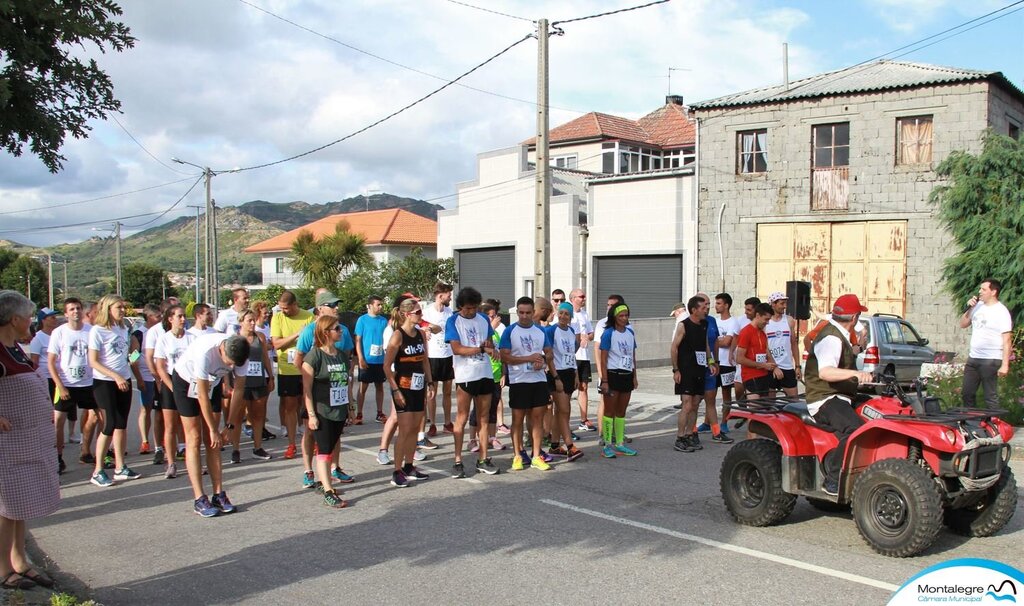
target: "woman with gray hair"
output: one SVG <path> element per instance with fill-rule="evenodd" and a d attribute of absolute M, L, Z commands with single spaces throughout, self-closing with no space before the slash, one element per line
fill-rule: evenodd
<path fill-rule="evenodd" d="M 0 587 L 7 589 L 26 589 L 39 585 L 52 588 L 53 580 L 33 569 L 26 552 L 26 520 L 47 516 L 57 509 L 60 499 L 52 419 L 52 409 L 45 382 L 37 373 L 17 341 L 27 338 L 35 305 L 16 291 L 0 290 L 0 413 Z"/>

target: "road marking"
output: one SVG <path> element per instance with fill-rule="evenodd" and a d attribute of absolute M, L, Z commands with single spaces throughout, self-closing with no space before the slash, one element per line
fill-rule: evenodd
<path fill-rule="evenodd" d="M 430 473 L 445 476 L 450 476 L 452 474 L 430 466 L 419 464 L 416 467 Z M 370 455 L 376 458 L 378 451 L 374 451 L 362 448 L 350 446 L 343 446 L 343 449 Z M 482 481 L 471 477 L 463 478 L 464 482 L 479 484 L 483 484 Z M 390 482 L 390 478 L 386 481 Z"/>
<path fill-rule="evenodd" d="M 616 523 L 692 542 L 765 560 L 784 565 L 893 592 L 899 589 L 899 586 L 881 581 L 828 568 L 773 554 L 713 540 L 645 523 L 603 513 L 548 499 L 539 499 L 542 503 Z"/>

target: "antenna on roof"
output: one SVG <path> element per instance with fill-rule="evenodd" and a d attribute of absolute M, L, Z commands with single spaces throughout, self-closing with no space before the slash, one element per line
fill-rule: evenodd
<path fill-rule="evenodd" d="M 784 86 L 787 91 L 790 89 L 789 73 L 788 58 L 788 43 L 784 42 L 783 45 L 783 72 Z"/>
<path fill-rule="evenodd" d="M 682 68 L 668 67 L 668 88 L 667 95 L 670 96 L 672 95 L 671 79 L 673 71 L 693 71 L 692 69 L 686 68 Z"/>

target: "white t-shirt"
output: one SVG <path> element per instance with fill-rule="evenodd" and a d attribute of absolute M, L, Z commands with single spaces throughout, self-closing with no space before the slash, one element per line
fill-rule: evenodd
<path fill-rule="evenodd" d="M 200 379 L 208 380 L 211 384 L 232 373 L 232 368 L 223 362 L 220 354 L 219 345 L 231 336 L 215 332 L 195 338 L 182 355 L 175 366 L 175 372 L 187 382 L 193 383 Z M 246 377 L 246 364 L 234 367 L 233 372 L 236 377 Z"/>
<path fill-rule="evenodd" d="M 100 363 L 126 380 L 130 380 L 132 376 L 131 368 L 128 359 L 130 344 L 128 328 L 113 325 L 110 329 L 99 326 L 93 326 L 88 337 L 88 349 L 97 351 Z M 114 379 L 101 372 L 94 372 L 94 380 L 114 381 Z"/>
<path fill-rule="evenodd" d="M 717 323 L 720 337 L 738 335 L 738 322 L 736 316 L 731 316 L 726 320 L 717 319 Z M 718 353 L 718 361 L 720 366 L 735 366 L 731 356 L 730 347 L 720 347 Z"/>
<path fill-rule="evenodd" d="M 238 319 L 240 313 L 231 306 L 219 312 L 214 324 L 213 329 L 217 332 L 233 335 L 238 334 L 240 329 L 240 325 Z"/>
<path fill-rule="evenodd" d="M 195 325 L 185 330 L 196 337 L 209 334 L 218 334 L 218 332 L 211 327 L 208 327 L 200 331 Z"/>
<path fill-rule="evenodd" d="M 176 363 L 186 351 L 188 347 L 197 337 L 185 330 L 181 337 L 176 337 L 172 332 L 166 332 L 159 338 L 154 351 L 153 359 L 161 359 L 165 360 L 168 375 L 173 375 Z"/>
<path fill-rule="evenodd" d="M 544 331 L 548 333 L 550 338 L 555 369 L 559 371 L 572 369 L 572 371 L 577 369 L 575 352 L 577 354 L 576 341 L 576 333 L 572 325 L 563 330 L 558 324 L 552 324 Z"/>
<path fill-rule="evenodd" d="M 29 354 L 38 356 L 38 365 L 35 372 L 43 379 L 50 379 L 48 368 L 47 359 L 48 347 L 51 336 L 40 330 L 33 337 L 29 346 Z"/>
<path fill-rule="evenodd" d="M 521 357 L 529 356 L 539 353 L 544 357 L 544 349 L 551 347 L 550 337 L 543 328 L 536 324 L 523 328 L 518 322 L 510 325 L 504 332 L 499 343 L 499 349 L 510 351 L 512 356 Z M 539 369 L 535 369 L 533 363 L 514 363 L 507 364 L 509 384 L 546 383 L 546 359 L 544 365 Z"/>
<path fill-rule="evenodd" d="M 606 329 L 601 335 L 600 350 L 608 350 L 607 370 L 633 371 L 635 367 L 635 358 L 636 340 L 632 327 L 627 325 L 624 331 L 620 332 L 612 328 Z"/>
<path fill-rule="evenodd" d="M 818 362 L 818 368 L 838 368 L 841 356 L 843 339 L 849 343 L 849 331 L 829 318 L 829 322 L 838 329 L 842 336 L 842 340 L 838 337 L 831 335 L 821 338 L 814 346 L 814 352 Z M 836 394 L 807 405 L 808 413 L 812 415 L 816 414 L 825 401 L 833 397 L 837 397 L 851 404 L 850 397 Z"/>
<path fill-rule="evenodd" d="M 991 359 L 1002 360 L 1003 333 L 1012 332 L 1012 319 L 1009 311 L 1000 301 L 990 305 L 979 303 L 974 306 L 971 313 L 972 331 L 970 344 L 969 357 L 977 359 Z"/>
<path fill-rule="evenodd" d="M 594 333 L 594 329 L 588 313 L 584 307 L 579 310 L 574 312 L 570 325 L 575 334 L 581 335 Z M 589 344 L 585 347 L 581 347 L 576 351 L 575 358 L 579 360 L 591 361 Z"/>
<path fill-rule="evenodd" d="M 768 341 L 768 347 L 776 364 L 780 369 L 787 370 L 792 370 L 795 368 L 792 350 L 791 333 L 788 315 L 783 315 L 780 320 L 769 320 L 765 329 Z"/>
<path fill-rule="evenodd" d="M 156 323 L 145 332 L 143 347 L 143 355 L 148 350 L 153 350 L 154 354 L 158 343 L 160 339 L 165 333 L 162 323 Z M 140 370 L 145 369 L 143 376 L 145 380 L 147 375 L 151 375 L 155 381 L 160 379 L 155 373 L 155 367 L 150 371 L 148 364 L 145 360 L 139 360 Z"/>
<path fill-rule="evenodd" d="M 460 314 L 453 314 L 448 319 L 443 333 L 446 343 L 453 341 L 459 341 L 463 346 L 478 348 L 485 342 L 492 338 L 493 330 L 487 317 L 478 312 L 473 318 L 465 318 Z M 477 353 L 470 355 L 454 355 L 453 364 L 456 383 L 464 383 L 486 378 L 493 378 L 489 355 L 485 353 Z M 433 349 L 432 342 L 429 348 Z"/>
<path fill-rule="evenodd" d="M 150 329 L 144 326 L 139 326 L 135 332 L 141 332 L 141 336 L 139 345 L 142 350 L 140 354 L 144 354 L 145 345 L 149 339 L 148 335 L 156 329 L 162 329 L 161 324 L 156 324 Z M 144 358 L 145 356 L 141 355 L 138 364 L 139 372 L 144 382 L 153 382 L 155 379 L 148 366 Z"/>
<path fill-rule="evenodd" d="M 439 326 L 443 329 L 437 333 L 430 333 L 428 348 L 428 358 L 451 358 L 453 354 L 445 333 L 448 321 L 453 315 L 452 308 L 445 306 L 439 312 L 433 303 L 423 306 L 423 320 L 435 325 Z"/>
<path fill-rule="evenodd" d="M 77 331 L 71 329 L 70 324 L 65 324 L 56 328 L 50 337 L 48 351 L 57 357 L 57 364 L 58 374 L 62 384 L 66 387 L 90 387 L 93 383 L 93 371 L 88 361 L 88 338 L 90 329 L 87 325 Z"/>

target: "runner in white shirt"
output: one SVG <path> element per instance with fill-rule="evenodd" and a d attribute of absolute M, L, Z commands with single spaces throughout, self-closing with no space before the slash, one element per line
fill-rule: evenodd
<path fill-rule="evenodd" d="M 152 372 L 153 366 L 150 362 L 157 338 L 162 331 L 161 325 L 163 313 L 159 306 L 147 304 L 143 309 L 144 326 L 139 327 L 132 333 L 144 358 L 137 364 L 142 381 L 137 387 L 142 405 L 138 418 L 138 425 L 142 443 L 139 450 L 140 455 L 152 454 L 152 448 L 149 441 L 150 426 L 153 426 L 153 443 L 157 445 L 156 448 L 162 451 L 161 441 L 163 434 L 163 420 L 158 407 L 157 398 L 156 375 Z M 159 464 L 163 464 L 163 452 L 158 454 Z M 154 424 L 152 412 L 157 411 Z M 152 347 L 147 351 L 147 343 Z M 156 333 L 150 338 L 150 332 Z"/>
<path fill-rule="evenodd" d="M 736 365 L 733 360 L 732 352 L 739 330 L 739 322 L 737 317 L 731 315 L 732 296 L 727 293 L 720 293 L 715 296 L 715 311 L 719 316 L 717 323 L 719 335 L 717 357 L 719 371 L 716 377 L 716 385 L 722 389 L 722 411 L 719 417 L 720 423 L 720 432 L 728 434 L 727 420 L 731 407 L 733 387 L 736 383 Z M 697 429 L 700 433 L 703 427 L 706 431 L 711 431 L 709 418 L 706 411 L 704 423 Z M 706 410 L 709 403 L 705 402 Z"/>
<path fill-rule="evenodd" d="M 599 319 L 594 328 L 595 358 L 599 385 L 598 390 L 599 396 L 598 411 L 597 416 L 598 420 L 599 446 L 605 446 L 603 434 L 603 425 L 605 414 L 606 397 L 600 384 L 607 375 L 602 366 L 603 362 L 599 347 L 604 332 L 608 324 L 607 313 L 615 306 L 625 303 L 624 299 L 621 295 L 613 294 L 607 297 L 605 314 Z"/>
<path fill-rule="evenodd" d="M 568 303 L 572 304 L 573 310 L 571 325 L 575 333 L 579 336 L 579 346 L 575 354 L 576 364 L 576 375 L 578 382 L 578 403 L 580 414 L 580 423 L 577 430 L 592 432 L 597 431 L 597 427 L 588 416 L 588 388 L 592 378 L 591 343 L 596 335 L 588 313 L 585 307 L 586 301 L 586 296 L 582 289 L 577 288 L 570 292 Z"/>
<path fill-rule="evenodd" d="M 240 287 L 232 290 L 232 306 L 219 311 L 217 318 L 213 326 L 215 331 L 231 335 L 239 333 L 239 315 L 244 311 L 249 308 L 250 297 L 247 289 Z"/>
<path fill-rule="evenodd" d="M 70 419 L 73 427 L 79 408 L 83 419 L 83 437 L 79 462 L 88 465 L 94 464 L 95 460 L 91 452 L 92 439 L 96 423 L 96 404 L 92 389 L 93 375 L 88 360 L 88 330 L 83 323 L 82 303 L 78 298 L 68 297 L 64 303 L 64 313 L 68 322 L 54 329 L 49 341 L 46 364 L 48 375 L 56 391 L 54 419 L 56 434 L 56 443 L 60 463 L 65 443 L 64 436 L 65 419 Z"/>
<path fill-rule="evenodd" d="M 187 330 L 197 337 L 205 334 L 213 334 L 217 332 L 210 325 L 213 319 L 212 312 L 209 305 L 201 303 L 194 304 L 192 312 L 194 320 L 193 325 Z"/>
<path fill-rule="evenodd" d="M 172 378 L 175 364 L 181 357 L 196 336 L 184 330 L 186 319 L 184 309 L 181 305 L 172 305 L 165 310 L 161 327 L 162 333 L 156 344 L 152 355 L 161 386 L 159 393 L 159 404 L 164 430 L 162 435 L 163 447 L 167 451 L 165 477 L 169 479 L 176 477 L 177 471 L 175 455 L 178 451 L 178 437 L 180 422 L 174 399 Z"/>
<path fill-rule="evenodd" d="M 768 304 L 772 306 L 774 312 L 765 329 L 768 340 L 768 348 L 779 369 L 781 369 L 783 377 L 777 380 L 774 376 L 770 378 L 771 390 L 782 390 L 786 396 L 797 396 L 798 382 L 802 379 L 800 367 L 794 362 L 799 354 L 796 320 L 786 314 L 788 299 L 783 292 L 773 292 L 768 299 Z"/>
<path fill-rule="evenodd" d="M 431 366 L 432 378 L 442 387 L 436 391 L 442 396 L 442 408 L 444 415 L 443 431 L 450 433 L 454 431 L 451 419 L 452 401 L 452 383 L 454 376 L 452 350 L 445 337 L 444 330 L 453 313 L 450 305 L 453 289 L 451 285 L 439 282 L 434 287 L 434 302 L 423 307 L 423 321 L 429 323 L 428 358 Z M 426 422 L 429 427 L 426 433 L 427 437 L 434 437 L 437 432 L 435 421 L 436 417 L 436 398 L 434 402 L 426 402 Z"/>
<path fill-rule="evenodd" d="M 29 346 L 30 359 L 36 368 L 36 373 L 42 378 L 48 382 L 50 399 L 54 399 L 54 384 L 50 378 L 47 361 L 48 346 L 52 332 L 58 325 L 57 311 L 44 307 L 37 314 L 39 329 L 33 337 Z"/>
<path fill-rule="evenodd" d="M 737 362 L 735 353 L 739 334 L 744 328 L 752 322 L 755 314 L 755 307 L 762 303 L 758 297 L 749 297 L 744 302 L 744 310 L 743 314 L 736 316 L 736 333 L 737 337 L 730 347 L 730 360 L 734 362 L 734 366 L 736 370 L 736 376 L 734 381 L 735 395 L 736 399 L 743 399 L 746 395 L 743 379 L 743 367 Z"/>
<path fill-rule="evenodd" d="M 638 452 L 625 444 L 625 414 L 632 393 L 638 386 L 635 363 L 636 338 L 633 330 L 629 323 L 629 307 L 622 302 L 610 309 L 607 318 L 607 327 L 601 336 L 600 345 L 601 366 L 605 375 L 602 375 L 601 386 L 606 397 L 605 404 L 605 416 L 602 422 L 602 431 L 605 444 L 601 454 L 606 458 L 615 458 L 617 453 L 634 457 Z"/>
<path fill-rule="evenodd" d="M 569 424 L 571 395 L 579 384 L 576 373 L 578 362 L 576 355 L 582 337 L 574 331 L 572 324 L 574 309 L 570 303 L 560 303 L 555 313 L 556 322 L 545 329 L 550 341 L 556 374 L 548 377 L 548 385 L 553 396 L 555 407 L 555 426 L 549 455 L 566 456 L 569 461 L 574 461 L 583 456 L 583 452 L 575 446 Z M 559 436 L 565 441 L 566 447 L 562 448 L 557 442 Z"/>

